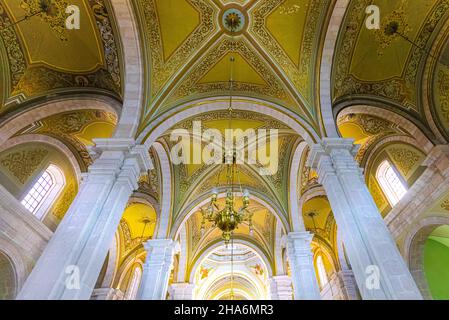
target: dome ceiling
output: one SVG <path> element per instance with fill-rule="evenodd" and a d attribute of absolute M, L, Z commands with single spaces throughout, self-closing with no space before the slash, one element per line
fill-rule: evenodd
<path fill-rule="evenodd" d="M 65 22 L 67 16 L 65 10 L 68 5 L 67 1 L 56 1 L 52 15 L 46 13 L 38 14 L 11 27 L 7 27 L 36 11 L 38 0 L 0 0 L 0 52 L 3 59 L 2 68 L 3 77 L 0 98 L 2 105 L 0 114 L 13 110 L 16 104 L 44 95 L 55 94 L 68 89 L 74 92 L 86 92 L 90 90 L 99 91 L 120 98 L 122 88 L 118 53 L 119 49 L 115 39 L 109 5 L 105 1 L 72 0 L 69 4 L 78 6 L 80 10 L 80 30 L 70 30 L 61 27 Z"/>
<path fill-rule="evenodd" d="M 147 51 L 147 71 L 150 76 L 148 82 L 147 103 L 142 120 L 141 129 L 157 116 L 182 103 L 205 97 L 215 97 L 229 94 L 230 56 L 235 57 L 235 87 L 236 95 L 259 98 L 278 103 L 294 112 L 316 128 L 319 117 L 319 111 L 315 109 L 314 96 L 314 72 L 317 57 L 312 52 L 318 52 L 319 42 L 315 41 L 321 33 L 330 1 L 278 0 L 266 1 L 171 0 L 139 0 L 136 7 L 140 14 L 145 46 Z M 236 35 L 232 37 L 224 21 L 228 13 L 236 13 L 240 22 Z"/>

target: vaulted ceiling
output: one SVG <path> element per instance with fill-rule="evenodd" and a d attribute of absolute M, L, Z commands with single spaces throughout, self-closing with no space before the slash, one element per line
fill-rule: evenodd
<path fill-rule="evenodd" d="M 433 118 L 446 130 L 449 126 L 449 117 L 444 103 L 438 102 L 428 111 L 428 97 L 424 94 L 426 86 L 426 62 L 432 66 L 429 77 L 434 79 L 434 68 L 443 69 L 435 79 L 435 86 L 439 91 L 447 89 L 443 85 L 449 61 L 443 53 L 443 46 L 434 47 L 435 42 L 446 43 L 448 38 L 449 0 L 422 0 L 418 1 L 400 0 L 395 1 L 381 0 L 352 0 L 349 5 L 344 21 L 341 27 L 336 51 L 334 55 L 332 78 L 333 102 L 336 112 L 349 105 L 366 102 L 386 108 L 409 118 L 425 131 L 430 126 L 425 113 L 432 112 L 438 116 Z M 381 15 L 381 25 L 379 30 L 370 30 L 365 27 L 366 14 L 364 8 L 373 3 L 379 7 Z M 398 34 L 388 35 L 387 26 L 393 22 L 398 23 Z"/>
<path fill-rule="evenodd" d="M 0 89 L 0 116 L 8 112 L 15 111 L 17 105 L 44 96 L 75 93 L 97 93 L 112 96 L 120 101 L 122 92 L 122 84 L 120 68 L 119 45 L 115 35 L 113 18 L 110 14 L 111 10 L 109 1 L 97 0 L 71 0 L 70 5 L 77 5 L 80 9 L 80 30 L 69 30 L 65 28 L 66 12 L 68 1 L 55 1 L 49 14 L 42 13 L 23 20 L 26 17 L 38 11 L 38 0 L 0 0 L 0 69 L 2 75 Z"/>
<path fill-rule="evenodd" d="M 263 1 L 187 0 L 138 0 L 136 7 L 140 14 L 147 56 L 148 82 L 147 103 L 142 120 L 142 128 L 157 116 L 180 104 L 201 98 L 228 95 L 230 74 L 230 58 L 235 57 L 235 94 L 242 96 L 259 98 L 277 103 L 289 109 L 317 128 L 319 113 L 314 99 L 315 67 L 319 50 L 319 41 L 330 1 L 278 0 Z M 230 10 L 237 10 L 241 17 L 241 28 L 233 37 L 222 20 Z"/>

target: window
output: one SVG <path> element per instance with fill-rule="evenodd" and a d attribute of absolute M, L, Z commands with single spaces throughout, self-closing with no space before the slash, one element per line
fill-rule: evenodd
<path fill-rule="evenodd" d="M 46 213 L 65 185 L 64 175 L 58 167 L 54 165 L 50 165 L 39 178 L 37 181 L 25 196 L 21 202 L 27 210 L 34 214 L 37 218 L 42 220 Z"/>
<path fill-rule="evenodd" d="M 321 255 L 319 255 L 316 262 L 319 280 L 322 287 L 323 287 L 328 283 L 328 279 L 326 270 L 324 264 L 323 259 Z"/>
<path fill-rule="evenodd" d="M 131 280 L 129 282 L 127 290 L 125 296 L 125 300 L 133 300 L 136 298 L 140 284 L 141 279 L 142 271 L 140 267 L 136 267 L 133 272 Z"/>
<path fill-rule="evenodd" d="M 385 160 L 380 165 L 377 171 L 376 177 L 383 191 L 387 197 L 389 201 L 392 206 L 396 205 L 403 197 L 406 194 L 407 190 L 403 183 L 402 183 L 401 179 L 392 166 L 389 161 Z"/>

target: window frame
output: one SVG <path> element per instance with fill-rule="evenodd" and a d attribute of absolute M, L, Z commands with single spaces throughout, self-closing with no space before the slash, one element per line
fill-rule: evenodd
<path fill-rule="evenodd" d="M 404 181 L 402 175 L 398 173 L 397 169 L 395 167 L 388 159 L 384 159 L 379 165 L 376 172 L 376 179 L 382 191 L 386 197 L 391 207 L 393 207 L 401 201 L 408 191 L 408 186 Z M 389 171 L 390 169 L 400 185 L 404 190 L 397 190 L 391 182 L 386 175 Z"/>
<path fill-rule="evenodd" d="M 66 183 L 65 177 L 63 172 L 57 165 L 53 164 L 49 164 L 45 170 L 43 170 L 39 176 L 23 197 L 22 196 L 21 203 L 25 209 L 41 221 L 43 221 L 48 213 L 50 209 L 63 190 Z M 32 211 L 24 205 L 25 198 L 29 195 L 33 189 L 35 189 L 39 181 L 46 173 L 52 178 L 53 183 L 49 189 L 45 194 L 42 199 L 36 207 Z"/>
<path fill-rule="evenodd" d="M 324 264 L 324 260 L 322 254 L 318 254 L 316 260 L 316 265 L 318 277 L 319 282 L 322 288 L 329 284 L 329 278 Z"/>

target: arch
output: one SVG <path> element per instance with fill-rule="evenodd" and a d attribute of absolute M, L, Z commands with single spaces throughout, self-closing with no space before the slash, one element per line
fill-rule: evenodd
<path fill-rule="evenodd" d="M 415 140 L 415 144 L 421 149 L 427 153 L 431 151 L 434 146 L 434 144 L 423 132 L 416 124 L 401 115 L 394 112 L 390 110 L 373 105 L 352 105 L 341 110 L 338 114 L 337 118 L 339 119 L 348 115 L 349 114 L 364 114 L 376 117 L 393 123 L 401 127 L 407 131 L 411 138 Z"/>
<path fill-rule="evenodd" d="M 105 96 L 95 95 L 90 95 L 88 96 L 66 97 L 44 102 L 44 103 L 41 102 L 31 106 L 10 117 L 3 119 L 0 124 L 0 145 L 1 145 L 20 130 L 33 123 L 54 115 L 65 112 L 89 109 L 112 112 L 119 116 L 120 105 L 116 100 Z"/>
<path fill-rule="evenodd" d="M 448 135 L 439 123 L 438 119 L 435 118 L 435 112 L 433 111 L 435 108 L 432 95 L 433 85 L 433 81 L 435 74 L 437 64 L 434 58 L 429 56 L 425 63 L 423 72 L 419 73 L 420 77 L 418 81 L 421 85 L 422 90 L 421 99 L 423 106 L 425 118 L 433 133 L 436 137 L 439 143 L 443 144 L 447 143 L 449 138 Z M 449 28 L 449 19 L 447 19 L 443 27 L 439 31 L 429 51 L 435 53 L 439 53 L 444 50 L 444 46 L 447 42 L 447 31 Z"/>
<path fill-rule="evenodd" d="M 248 300 L 254 300 L 258 298 L 256 296 L 263 297 L 262 292 L 260 291 L 264 290 L 257 282 L 245 273 L 236 271 L 238 272 L 234 272 L 234 282 L 238 283 L 245 282 L 252 292 L 248 292 L 242 289 L 237 287 L 233 288 L 234 295 L 242 297 Z M 209 299 L 213 297 L 217 300 L 219 300 L 225 297 L 231 293 L 231 288 L 226 289 L 214 297 L 213 295 L 217 290 L 222 289 L 224 285 L 228 282 L 227 278 L 232 274 L 226 273 L 204 286 L 204 289 L 199 292 L 197 299 Z"/>
<path fill-rule="evenodd" d="M 7 256 L 9 260 L 14 271 L 15 279 L 15 295 L 13 298 L 19 293 L 28 275 L 31 270 L 27 265 L 22 257 L 20 249 L 15 246 L 7 239 L 0 235 L 0 252 Z"/>
<path fill-rule="evenodd" d="M 124 60 L 124 98 L 121 116 L 114 135 L 115 138 L 135 138 L 136 135 L 140 117 L 144 103 L 143 99 L 144 81 L 144 77 L 145 71 L 143 65 L 137 21 L 133 8 L 131 0 L 110 0 L 114 12 L 114 16 L 120 33 L 121 46 L 123 51 L 122 56 Z"/>
<path fill-rule="evenodd" d="M 148 150 L 154 142 L 167 131 L 178 123 L 198 115 L 209 112 L 227 110 L 229 107 L 229 98 L 218 97 L 213 99 L 204 99 L 184 104 L 162 115 L 149 125 L 142 132 L 137 139 L 138 143 L 144 143 Z M 234 110 L 239 110 L 263 114 L 273 118 L 283 123 L 292 129 L 306 141 L 310 145 L 312 145 L 320 140 L 319 135 L 315 132 L 313 128 L 300 117 L 296 115 L 292 112 L 280 106 L 256 99 L 236 97 L 233 104 Z"/>
<path fill-rule="evenodd" d="M 81 169 L 79 164 L 76 158 L 72 152 L 65 144 L 58 140 L 52 137 L 46 135 L 36 134 L 27 134 L 14 137 L 10 139 L 4 143 L 0 145 L 0 153 L 8 149 L 12 148 L 21 144 L 37 142 L 46 144 L 51 146 L 55 148 L 65 155 L 68 159 L 71 165 L 74 170 L 78 184 L 81 182 Z"/>
<path fill-rule="evenodd" d="M 168 155 L 163 145 L 159 143 L 154 143 L 153 147 L 157 155 L 159 161 L 161 173 L 162 181 L 161 194 L 160 215 L 157 224 L 154 238 L 160 239 L 164 239 L 168 236 L 169 232 L 172 208 L 172 176 L 170 160 Z"/>
<path fill-rule="evenodd" d="M 321 60 L 320 73 L 319 92 L 322 122 L 321 128 L 322 132 L 322 136 L 332 137 L 336 138 L 340 137 L 336 125 L 333 113 L 331 91 L 332 81 L 331 77 L 333 61 L 336 53 L 337 39 L 338 39 L 339 31 L 343 25 L 345 14 L 349 5 L 350 0 L 336 0 L 329 22 L 324 42 Z"/>
<path fill-rule="evenodd" d="M 406 136 L 393 136 L 387 137 L 382 139 L 373 145 L 370 150 L 367 157 L 363 160 L 364 164 L 365 174 L 367 173 L 372 166 L 375 159 L 378 155 L 380 149 L 381 152 L 388 145 L 396 143 L 401 143 L 409 145 L 415 148 L 425 154 L 429 153 L 423 150 L 418 146 L 416 144 L 416 140 L 410 137 Z"/>
<path fill-rule="evenodd" d="M 13 264 L 10 258 L 4 253 L 0 249 L 0 275 L 1 273 L 0 282 L 0 300 L 10 300 L 14 299 L 17 293 L 17 279 L 15 269 Z"/>
<path fill-rule="evenodd" d="M 307 144 L 304 142 L 300 142 L 296 148 L 292 157 L 290 165 L 289 194 L 289 213 L 291 225 L 291 230 L 295 232 L 301 231 L 305 231 L 305 227 L 303 219 L 299 209 L 298 188 L 300 173 L 301 159 L 303 155 L 307 148 Z"/>
<path fill-rule="evenodd" d="M 198 268 L 205 259 L 218 248 L 223 246 L 223 242 L 219 241 L 209 245 L 205 250 L 203 250 L 200 256 L 196 256 L 192 261 L 196 261 L 191 269 L 190 267 L 188 279 L 190 283 L 194 283 L 194 277 L 196 273 Z M 238 244 L 243 245 L 249 248 L 255 252 L 259 257 L 263 263 L 270 276 L 272 276 L 274 273 L 269 260 L 265 253 L 257 246 L 253 243 L 244 239 L 236 238 L 234 240 L 234 244 Z"/>
<path fill-rule="evenodd" d="M 424 247 L 427 239 L 434 230 L 440 226 L 445 225 L 449 225 L 449 217 L 433 216 L 434 217 L 429 217 L 419 221 L 407 235 L 404 241 L 404 258 L 414 279 L 424 298 L 430 300 L 432 299 L 429 287 L 424 272 Z"/>

